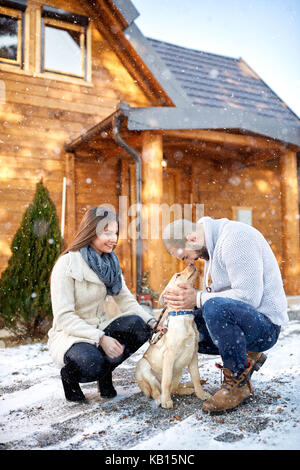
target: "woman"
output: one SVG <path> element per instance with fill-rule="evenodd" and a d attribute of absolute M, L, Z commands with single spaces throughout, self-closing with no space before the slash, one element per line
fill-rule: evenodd
<path fill-rule="evenodd" d="M 112 371 L 151 337 L 151 330 L 156 324 L 156 320 L 140 306 L 126 286 L 117 257 L 113 251 L 118 241 L 118 221 L 116 215 L 105 207 L 97 206 L 87 211 L 82 220 L 73 240 L 61 254 L 52 269 L 50 286 L 53 315 L 53 325 L 48 334 L 49 338 L 48 343 L 50 354 L 54 361 L 61 369 L 61 377 L 66 399 L 70 401 L 82 401 L 86 399 L 78 383 L 98 381 L 101 397 L 113 398 L 116 394 L 112 381 Z M 113 319 L 108 319 L 103 305 L 107 295 L 113 296 L 122 313 Z"/>

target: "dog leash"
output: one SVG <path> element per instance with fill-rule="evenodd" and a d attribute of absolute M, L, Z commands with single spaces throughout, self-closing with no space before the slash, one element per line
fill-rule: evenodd
<path fill-rule="evenodd" d="M 150 339 L 149 338 L 149 342 L 152 346 L 152 344 L 156 344 L 162 337 L 167 332 L 168 328 L 168 321 L 164 323 L 163 330 L 161 331 L 157 331 L 157 328 L 165 312 L 167 307 L 164 307 L 157 321 L 155 326 L 154 331 Z"/>

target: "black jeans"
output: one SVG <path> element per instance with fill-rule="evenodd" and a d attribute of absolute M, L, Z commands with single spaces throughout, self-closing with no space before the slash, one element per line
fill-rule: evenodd
<path fill-rule="evenodd" d="M 107 356 L 101 346 L 96 346 L 86 342 L 79 342 L 72 345 L 64 355 L 64 361 L 69 372 L 71 371 L 73 378 L 78 382 L 85 383 L 99 380 L 114 369 L 136 351 L 151 337 L 152 331 L 151 327 L 140 317 L 136 315 L 127 315 L 119 318 L 113 321 L 104 329 L 105 335 L 112 337 L 119 341 L 124 346 L 124 350 L 122 354 L 116 358 L 112 359 Z"/>

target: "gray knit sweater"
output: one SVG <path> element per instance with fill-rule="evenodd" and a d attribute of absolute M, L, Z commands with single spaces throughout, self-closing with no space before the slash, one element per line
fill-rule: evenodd
<path fill-rule="evenodd" d="M 283 325 L 288 322 L 287 307 L 287 302 L 280 271 L 275 257 L 268 243 L 260 232 L 254 228 L 246 224 L 224 218 L 220 219 L 213 219 L 209 217 L 202 217 L 198 222 L 203 224 L 207 249 L 210 257 L 209 261 L 205 263 L 205 268 L 203 286 L 204 290 L 199 292 L 197 296 L 197 307 L 200 307 L 200 292 L 202 305 L 208 300 L 214 297 L 225 297 L 245 302 L 268 317 L 274 324 Z M 212 282 L 209 287 L 209 275 Z"/>

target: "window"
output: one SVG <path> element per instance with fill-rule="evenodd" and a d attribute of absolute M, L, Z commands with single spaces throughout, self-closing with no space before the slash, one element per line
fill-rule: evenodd
<path fill-rule="evenodd" d="M 247 224 L 252 225 L 252 208 L 246 207 L 235 206 L 234 208 L 233 206 L 233 219 Z"/>
<path fill-rule="evenodd" d="M 16 0 L 12 1 L 8 0 L 0 0 L 0 62 L 16 66 L 23 68 L 24 62 L 24 13 L 28 2 L 21 0 Z"/>
<path fill-rule="evenodd" d="M 44 5 L 42 9 L 41 28 L 41 72 L 49 72 L 87 79 L 87 36 L 88 18 L 84 16 L 75 14 L 62 10 L 58 10 Z"/>

